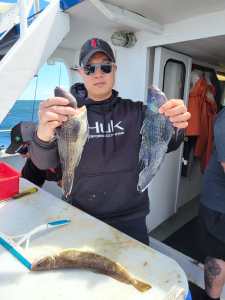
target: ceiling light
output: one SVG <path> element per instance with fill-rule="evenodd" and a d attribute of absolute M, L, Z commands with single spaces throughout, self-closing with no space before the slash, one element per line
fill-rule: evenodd
<path fill-rule="evenodd" d="M 225 75 L 219 74 L 217 74 L 217 77 L 219 81 L 225 81 Z"/>
<path fill-rule="evenodd" d="M 132 47 L 136 44 L 137 40 L 137 39 L 134 33 L 132 32 L 120 31 L 112 34 L 111 39 L 112 44 L 115 46 L 125 47 L 128 48 Z"/>

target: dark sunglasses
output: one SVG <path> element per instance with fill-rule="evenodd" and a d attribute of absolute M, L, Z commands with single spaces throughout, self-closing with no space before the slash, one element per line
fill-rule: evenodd
<path fill-rule="evenodd" d="M 104 74 L 108 74 L 112 72 L 112 70 L 113 64 L 111 63 L 101 63 L 103 64 L 99 63 L 101 64 L 93 64 L 87 65 L 84 67 L 84 71 L 86 75 L 90 75 L 95 73 L 98 67 L 99 69 L 100 67 L 101 72 L 106 73 Z"/>

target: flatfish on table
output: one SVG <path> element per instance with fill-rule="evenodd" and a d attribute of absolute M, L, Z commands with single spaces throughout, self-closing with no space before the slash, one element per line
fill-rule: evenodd
<path fill-rule="evenodd" d="M 164 158 L 167 151 L 169 142 L 174 132 L 174 128 L 168 117 L 158 112 L 160 106 L 164 104 L 167 100 L 165 94 L 160 91 L 157 87 L 151 87 L 149 91 L 147 103 L 147 108 L 145 114 L 145 118 L 141 130 L 142 140 L 139 155 L 139 162 L 144 166 L 139 175 L 139 179 L 137 189 L 140 192 L 144 192 L 157 172 Z"/>
<path fill-rule="evenodd" d="M 67 198 L 70 194 L 72 190 L 74 177 L 75 168 L 78 166 L 83 150 L 83 149 L 88 137 L 88 125 L 86 105 L 78 109 L 80 113 L 70 118 L 59 127 L 56 128 L 56 134 L 59 154 L 62 171 L 62 186 L 64 194 L 67 201 Z M 69 106 L 77 108 L 77 102 L 73 95 L 59 87 L 56 87 L 54 92 L 56 97 L 63 97 L 69 100 Z"/>
<path fill-rule="evenodd" d="M 31 269 L 33 271 L 40 271 L 58 269 L 72 268 L 87 269 L 92 270 L 99 273 L 107 275 L 124 283 L 133 285 L 139 292 L 144 292 L 150 289 L 151 285 L 142 281 L 138 280 L 129 274 L 129 272 L 120 264 L 109 259 L 104 256 L 91 252 L 79 251 L 72 248 L 68 248 L 60 251 L 54 255 L 44 257 L 34 262 Z"/>

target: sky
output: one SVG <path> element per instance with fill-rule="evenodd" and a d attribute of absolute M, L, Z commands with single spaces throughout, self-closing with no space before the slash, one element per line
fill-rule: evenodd
<path fill-rule="evenodd" d="M 51 0 L 39 0 L 39 4 L 40 8 L 41 9 L 45 8 L 47 5 Z M 16 0 L 0 0 L 0 3 L 18 3 L 18 1 Z M 30 2 L 28 0 L 24 0 L 25 2 L 26 3 Z M 33 8 L 30 13 L 31 14 L 33 14 Z"/>
<path fill-rule="evenodd" d="M 1 2 L 12 3 L 16 3 L 18 1 L 14 0 L 2 0 L 4 1 L 0 1 Z"/>
<path fill-rule="evenodd" d="M 39 70 L 38 75 L 38 76 L 33 78 L 26 88 L 21 96 L 18 100 L 44 100 L 48 98 L 53 95 L 54 89 L 56 86 L 60 86 L 66 89 L 67 90 L 69 90 L 70 85 L 69 78 L 67 70 L 65 66 L 62 62 L 56 62 L 55 64 L 51 65 L 46 64 Z M 36 91 L 36 96 L 35 93 L 35 89 Z"/>
<path fill-rule="evenodd" d="M 12 3 L 16 3 L 19 1 L 15 0 L 4 0 L 0 1 L 1 2 Z M 51 0 L 40 0 L 41 5 L 42 5 L 46 2 L 49 2 Z"/>

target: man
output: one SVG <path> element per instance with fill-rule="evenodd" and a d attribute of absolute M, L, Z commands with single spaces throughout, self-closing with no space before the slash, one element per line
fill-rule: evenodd
<path fill-rule="evenodd" d="M 78 108 L 86 104 L 89 126 L 89 139 L 85 145 L 79 165 L 75 172 L 75 178 L 69 201 L 75 206 L 113 226 L 142 242 L 148 244 L 148 238 L 145 220 L 146 216 L 149 212 L 149 204 L 147 191 L 143 193 L 138 193 L 137 188 L 138 177 L 140 169 L 138 162 L 139 151 L 141 142 L 141 137 L 140 133 L 146 109 L 142 102 L 133 102 L 129 100 L 121 99 L 113 88 L 117 69 L 114 54 L 109 44 L 100 39 L 95 38 L 85 42 L 81 49 L 79 61 L 79 72 L 85 84 L 76 84 L 71 87 L 71 91 L 78 101 Z M 79 110 L 67 106 L 68 102 L 65 98 L 54 97 L 43 102 L 40 107 L 40 119 L 37 131 L 31 147 L 32 159 L 40 168 L 53 167 L 58 163 L 57 149 L 54 134 L 55 128 L 59 126 L 71 116 L 79 114 Z M 182 100 L 169 100 L 159 111 L 168 116 L 176 128 L 185 128 L 190 115 L 187 111 Z M 178 147 L 181 141 L 171 141 L 170 149 Z"/>
<path fill-rule="evenodd" d="M 6 153 L 11 154 L 20 153 L 26 160 L 25 164 L 23 167 L 21 172 L 21 176 L 26 179 L 40 187 L 44 184 L 45 180 L 52 181 L 56 181 L 59 183 L 61 179 L 61 171 L 59 168 L 55 169 L 45 170 L 41 170 L 35 166 L 30 157 L 29 148 L 30 141 L 32 140 L 34 133 L 36 129 L 36 124 L 32 122 L 20 122 L 13 127 L 11 131 L 11 142 L 7 149 L 6 148 Z"/>
<path fill-rule="evenodd" d="M 10 134 L 11 140 L 10 144 L 6 150 L 6 153 L 11 154 L 19 153 L 23 154 L 27 153 L 27 149 L 29 142 L 32 138 L 36 127 L 35 123 L 31 122 L 27 121 L 29 122 L 21 122 L 17 124 L 11 129 L 11 133 Z"/>
<path fill-rule="evenodd" d="M 225 283 L 225 142 L 225 108 L 218 115 L 215 122 L 214 131 L 214 135 L 215 149 L 204 175 L 202 197 L 201 197 L 199 214 L 201 225 L 201 246 L 205 261 L 204 269 L 205 281 L 205 288 L 206 294 L 204 299 L 209 300 L 213 299 L 216 300 L 220 299 L 223 287 Z"/>

